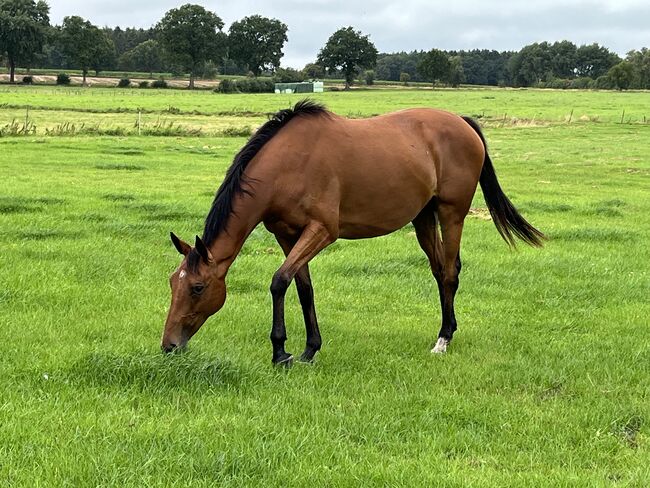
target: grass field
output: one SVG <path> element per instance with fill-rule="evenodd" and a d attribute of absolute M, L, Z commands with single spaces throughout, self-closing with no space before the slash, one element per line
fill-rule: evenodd
<path fill-rule="evenodd" d="M 317 97 L 337 112 L 360 117 L 411 106 L 435 106 L 482 117 L 502 187 L 525 215 L 551 238 L 544 249 L 509 251 L 485 216 L 479 191 L 465 226 L 461 283 L 457 299 L 459 330 L 446 356 L 428 353 L 439 327 L 437 290 L 410 226 L 382 239 L 335 243 L 312 262 L 312 274 L 324 345 L 316 364 L 279 372 L 270 365 L 271 276 L 282 261 L 282 253 L 264 228 L 256 229 L 229 273 L 227 306 L 201 329 L 185 354 L 163 357 L 158 345 L 169 300 L 168 275 L 180 261 L 167 236 L 170 230 L 187 239 L 200 232 L 214 192 L 244 137 L 215 137 L 224 128 L 256 127 L 268 112 L 290 105 L 299 97 L 101 89 L 87 90 L 0 86 L 0 129 L 29 110 L 36 132 L 0 137 L 0 486 L 647 486 L 650 482 L 650 343 L 648 336 L 650 281 L 650 123 L 650 93 L 570 92 L 524 90 L 410 91 L 327 93 Z M 137 136 L 133 130 L 138 108 L 152 125 L 156 117 L 187 129 L 204 128 L 198 135 Z M 294 290 L 287 302 L 288 351 L 301 352 L 305 328 Z M 107 128 L 85 136 L 68 129 L 47 137 L 44 130 L 65 122 Z M 121 136 L 106 135 L 119 126 L 125 128 Z"/>

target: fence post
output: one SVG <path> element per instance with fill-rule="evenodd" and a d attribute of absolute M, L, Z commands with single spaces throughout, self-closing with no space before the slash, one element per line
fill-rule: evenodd
<path fill-rule="evenodd" d="M 139 110 L 138 113 L 138 136 L 142 135 L 141 134 L 141 110 Z"/>

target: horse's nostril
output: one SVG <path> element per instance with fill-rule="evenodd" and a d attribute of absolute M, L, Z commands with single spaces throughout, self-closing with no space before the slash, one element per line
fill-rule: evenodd
<path fill-rule="evenodd" d="M 166 346 L 161 346 L 163 352 L 168 353 L 172 352 L 177 346 L 173 343 L 171 343 Z"/>

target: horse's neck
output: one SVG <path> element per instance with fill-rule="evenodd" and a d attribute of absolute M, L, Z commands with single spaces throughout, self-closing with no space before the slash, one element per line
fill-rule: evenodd
<path fill-rule="evenodd" d="M 256 202 L 254 197 L 248 196 L 239 196 L 233 206 L 233 212 L 230 216 L 226 227 L 210 245 L 209 249 L 213 257 L 217 263 L 217 273 L 221 279 L 225 277 L 231 265 L 236 258 L 249 235 L 262 220 L 263 210 L 258 202 Z"/>

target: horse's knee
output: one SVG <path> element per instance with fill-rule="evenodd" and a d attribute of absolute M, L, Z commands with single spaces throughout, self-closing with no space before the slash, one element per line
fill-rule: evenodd
<path fill-rule="evenodd" d="M 290 283 L 290 279 L 283 274 L 283 273 L 279 271 L 274 274 L 270 287 L 270 291 L 273 296 L 279 296 L 283 295 L 286 291 Z"/>

